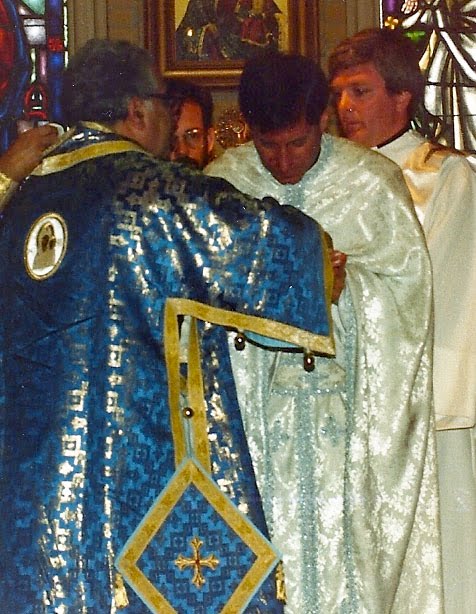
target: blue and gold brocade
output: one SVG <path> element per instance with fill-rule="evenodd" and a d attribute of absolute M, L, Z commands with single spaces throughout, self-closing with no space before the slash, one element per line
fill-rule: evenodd
<path fill-rule="evenodd" d="M 269 328 L 260 328 L 318 352 L 332 352 L 329 312 L 328 271 L 319 227 L 303 214 L 270 200 L 256 201 L 233 190 L 224 180 L 208 178 L 172 163 L 155 160 L 137 146 L 95 126 L 81 125 L 54 150 L 35 174 L 25 180 L 5 211 L 0 248 L 1 286 L 1 362 L 2 422 L 0 555 L 2 560 L 0 595 L 3 610 L 19 614 L 51 612 L 112 612 L 123 606 L 128 613 L 145 612 L 147 608 L 117 574 L 115 558 L 176 470 L 173 425 L 169 406 L 164 344 L 164 309 L 167 297 L 189 299 L 214 307 L 269 320 Z M 266 537 L 267 531 L 241 421 L 222 327 L 218 327 L 202 339 L 207 346 L 203 368 L 207 434 L 212 478 L 220 488 Z M 272 573 L 247 606 L 253 612 L 280 612 Z M 195 611 L 215 611 L 213 590 L 222 591 L 210 581 Z M 177 536 L 177 555 L 187 550 L 186 536 Z M 158 566 L 144 554 L 143 568 Z"/>

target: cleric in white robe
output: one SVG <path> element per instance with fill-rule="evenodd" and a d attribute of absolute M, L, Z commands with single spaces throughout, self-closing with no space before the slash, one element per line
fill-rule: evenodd
<path fill-rule="evenodd" d="M 422 233 L 399 168 L 373 151 L 324 134 L 327 93 L 324 76 L 311 60 L 295 56 L 280 56 L 247 63 L 240 84 L 240 107 L 252 130 L 254 142 L 227 151 L 207 168 L 208 173 L 226 178 L 245 193 L 274 196 L 301 209 L 319 222 L 332 237 L 335 248 L 347 254 L 346 287 L 332 313 L 337 347 L 336 359 L 319 359 L 314 373 L 302 373 L 300 359 L 290 352 L 271 353 L 249 346 L 245 356 L 231 350 L 247 435 L 272 541 L 282 550 L 286 580 L 288 613 L 372 612 L 376 614 L 408 612 L 434 614 L 442 611 L 440 544 L 431 386 L 432 320 L 432 289 L 429 258 Z M 261 384 L 261 398 L 256 398 L 256 380 Z"/>

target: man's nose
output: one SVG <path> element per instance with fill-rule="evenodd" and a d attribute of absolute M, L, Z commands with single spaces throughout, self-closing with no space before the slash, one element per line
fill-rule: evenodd
<path fill-rule="evenodd" d="M 352 108 L 352 98 L 347 91 L 343 91 L 340 95 L 337 102 L 337 108 L 339 112 L 349 112 Z"/>
<path fill-rule="evenodd" d="M 176 157 L 188 156 L 190 152 L 190 149 L 185 139 L 179 136 L 175 136 L 173 143 L 172 154 L 173 158 Z"/>
<path fill-rule="evenodd" d="M 292 158 L 289 152 L 286 148 L 284 148 L 278 151 L 277 163 L 280 170 L 281 171 L 287 171 L 289 168 L 292 162 Z"/>

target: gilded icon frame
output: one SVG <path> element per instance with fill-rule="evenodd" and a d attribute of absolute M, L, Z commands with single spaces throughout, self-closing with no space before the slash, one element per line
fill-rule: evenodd
<path fill-rule="evenodd" d="M 179 57 L 176 31 L 189 4 L 198 0 L 145 0 L 145 43 L 155 60 L 159 71 L 165 78 L 179 78 L 197 80 L 203 85 L 218 87 L 233 87 L 237 85 L 246 57 L 221 59 L 187 58 Z M 314 0 L 303 2 L 299 0 L 276 0 L 274 4 L 281 12 L 275 16 L 277 21 L 279 17 L 279 48 L 284 51 L 301 53 L 318 60 L 319 45 L 318 18 L 318 1 Z M 202 0 L 201 8 L 208 3 Z M 244 3 L 236 2 L 237 6 Z M 211 6 L 216 6 L 212 1 Z"/>

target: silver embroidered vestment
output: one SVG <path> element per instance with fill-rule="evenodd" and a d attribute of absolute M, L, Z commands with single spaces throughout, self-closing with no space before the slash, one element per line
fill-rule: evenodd
<path fill-rule="evenodd" d="M 197 488 L 188 490 L 176 506 L 170 505 L 159 536 L 140 554 L 139 569 L 176 612 L 219 612 L 239 592 L 233 612 L 282 612 L 274 570 L 275 562 L 254 533 L 268 534 L 235 395 L 224 330 L 215 326 L 207 340 L 203 372 L 198 373 L 198 333 L 192 336 L 196 361 L 189 361 L 188 382 L 196 381 L 194 398 L 189 388 L 187 427 L 183 427 L 177 399 L 181 388 L 178 361 L 178 316 L 196 314 L 171 310 L 176 301 L 198 305 L 205 321 L 214 309 L 227 314 L 227 326 L 236 327 L 235 318 L 253 319 L 270 328 L 315 351 L 332 351 L 323 252 L 314 250 L 310 262 L 309 249 L 320 243 L 321 229 L 297 210 L 246 197 L 221 180 L 212 180 L 181 165 L 157 160 L 133 143 L 96 124 L 81 124 L 73 128 L 18 189 L 6 207 L 0 228 L 0 487 L 2 518 L 0 525 L 0 610 L 14 614 L 115 614 L 143 614 L 148 610 L 142 589 L 117 572 L 117 558 L 159 496 L 169 485 L 185 454 L 194 455 L 206 469 L 195 474 Z M 190 580 L 202 564 L 205 580 L 203 590 Z M 296 272 L 303 284 L 290 284 Z M 220 503 L 212 507 L 201 493 Z M 249 285 L 248 279 L 259 278 L 260 285 Z M 222 561 L 209 569 L 204 561 Z M 307 314 L 311 309 L 316 321 L 309 323 Z M 240 521 L 246 517 L 256 531 Z M 231 515 L 232 502 L 240 511 Z M 287 231 L 294 227 L 298 240 Z"/>
<path fill-rule="evenodd" d="M 396 613 L 434 614 L 441 611 L 441 566 L 431 389 L 431 358 L 432 330 L 430 259 L 399 169 L 372 151 L 324 134 L 319 159 L 297 185 L 280 185 L 263 166 L 252 143 L 228 151 L 208 167 L 207 172 L 227 178 L 239 189 L 256 196 L 270 195 L 297 207 L 320 222 L 333 239 L 335 248 L 348 254 L 346 287 L 333 313 L 337 350 L 336 359 L 319 359 L 315 373 L 303 373 L 296 355 L 266 352 L 250 346 L 245 356 L 232 352 L 249 443 L 272 539 L 282 551 L 288 592 L 287 612 L 294 614 L 370 613 L 375 614 Z M 261 398 L 253 391 L 259 381 Z"/>

